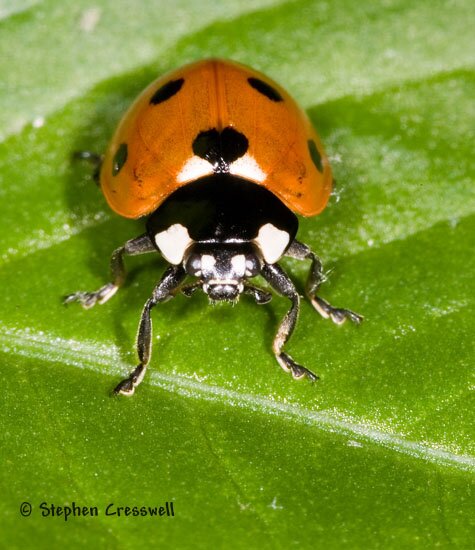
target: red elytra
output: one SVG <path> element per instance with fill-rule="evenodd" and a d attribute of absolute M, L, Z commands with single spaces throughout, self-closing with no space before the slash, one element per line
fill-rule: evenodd
<path fill-rule="evenodd" d="M 322 211 L 328 202 L 332 186 L 331 169 L 320 140 L 305 113 L 283 88 L 262 74 L 239 63 L 216 59 L 210 59 L 190 64 L 161 77 L 149 85 L 139 96 L 122 119 L 107 149 L 100 175 L 100 181 L 103 192 L 111 208 L 123 217 L 136 218 L 152 213 L 172 193 L 180 187 L 203 176 L 214 173 L 212 165 L 194 154 L 192 146 L 194 138 L 201 132 L 214 128 L 219 131 L 230 126 L 248 138 L 248 147 L 245 157 L 237 160 L 231 168 L 231 173 L 263 186 L 272 192 L 292 211 L 303 216 L 313 216 Z"/>

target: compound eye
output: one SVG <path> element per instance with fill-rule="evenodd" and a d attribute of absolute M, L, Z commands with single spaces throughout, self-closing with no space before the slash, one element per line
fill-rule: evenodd
<path fill-rule="evenodd" d="M 246 259 L 246 273 L 245 273 L 247 277 L 252 277 L 258 274 L 260 270 L 260 263 L 257 257 L 255 256 L 247 256 Z"/>
<path fill-rule="evenodd" d="M 193 276 L 200 276 L 202 267 L 201 264 L 201 254 L 192 253 L 188 258 L 186 262 L 186 272 Z"/>

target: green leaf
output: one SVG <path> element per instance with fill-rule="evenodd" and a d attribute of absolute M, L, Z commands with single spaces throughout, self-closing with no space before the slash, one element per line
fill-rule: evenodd
<path fill-rule="evenodd" d="M 470 548 L 474 538 L 473 475 L 475 471 L 473 415 L 475 188 L 473 145 L 475 135 L 473 5 L 468 1 L 311 2 L 157 2 L 79 1 L 71 5 L 50 1 L 0 2 L 0 66 L 2 78 L 0 101 L 1 259 L 0 351 L 3 375 L 0 534 L 7 548 L 96 547 L 141 548 L 169 544 L 177 548 Z M 94 290 L 106 282 L 111 250 L 142 231 L 142 222 L 124 220 L 111 213 L 85 167 L 70 162 L 73 150 L 103 151 L 122 113 L 145 85 L 171 68 L 209 55 L 230 58 L 252 65 L 282 83 L 306 108 L 331 157 L 337 184 L 328 208 L 317 218 L 301 219 L 299 236 L 320 255 L 330 276 L 321 294 L 335 304 L 363 313 L 363 326 L 333 326 L 304 302 L 299 324 L 287 348 L 294 357 L 322 377 L 317 383 L 295 382 L 278 367 L 271 353 L 271 340 L 288 304 L 281 297 L 260 308 L 244 297 L 237 307 L 209 307 L 201 294 L 189 300 L 181 296 L 154 309 L 153 359 L 145 380 L 133 398 L 111 398 L 110 390 L 135 364 L 134 340 L 141 308 L 166 265 L 157 257 L 130 258 L 128 284 L 108 303 L 88 311 L 62 305 L 61 297 L 76 290 Z M 99 516 L 44 517 L 40 505 L 73 506 L 97 507 Z M 159 507 L 173 501 L 175 517 L 117 516 L 119 507 Z M 283 263 L 303 293 L 308 265 L 286 259 Z M 23 501 L 33 504 L 31 517 L 19 514 Z"/>

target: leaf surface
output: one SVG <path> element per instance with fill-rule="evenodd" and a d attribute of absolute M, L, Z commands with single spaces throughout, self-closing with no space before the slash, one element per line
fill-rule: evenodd
<path fill-rule="evenodd" d="M 65 3 L 25 1 L 0 3 L 0 63 L 3 91 L 0 95 L 1 262 L 0 345 L 4 387 L 2 405 L 2 538 L 10 548 L 96 546 L 134 548 L 170 543 L 177 548 L 316 548 L 469 548 L 474 536 L 473 475 L 475 470 L 473 416 L 475 202 L 473 148 L 475 130 L 473 8 L 468 0 L 441 2 L 394 0 L 386 2 L 223 2 L 133 3 L 106 1 Z M 134 340 L 141 308 L 166 264 L 156 256 L 129 259 L 129 281 L 112 301 L 88 311 L 61 305 L 61 297 L 76 290 L 94 290 L 106 281 L 111 250 L 142 232 L 142 223 L 120 219 L 108 210 L 86 167 L 70 163 L 71 153 L 84 148 L 102 152 L 122 113 L 143 87 L 159 75 L 186 62 L 212 56 L 228 57 L 255 67 L 282 83 L 307 110 L 330 154 L 337 184 L 328 208 L 317 218 L 301 220 L 299 238 L 317 251 L 330 275 L 321 296 L 365 315 L 364 325 L 337 327 L 319 317 L 306 302 L 288 349 L 297 360 L 320 375 L 319 383 L 295 382 L 278 367 L 270 351 L 273 334 L 288 305 L 281 297 L 260 308 L 244 297 L 237 307 L 208 307 L 205 296 L 179 297 L 154 309 L 153 359 L 145 381 L 132 399 L 110 397 L 110 390 L 135 364 Z M 98 507 L 98 517 L 42 517 L 41 503 Z M 118 506 L 160 506 L 173 501 L 175 517 L 118 516 Z M 302 293 L 309 265 L 286 259 L 283 263 Z M 26 500 L 34 506 L 31 517 L 20 517 L 20 504 Z"/>

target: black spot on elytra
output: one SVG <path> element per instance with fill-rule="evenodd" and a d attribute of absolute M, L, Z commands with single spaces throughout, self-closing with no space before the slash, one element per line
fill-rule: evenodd
<path fill-rule="evenodd" d="M 118 174 L 126 162 L 128 153 L 127 143 L 122 143 L 118 148 L 113 158 L 112 163 L 112 175 L 115 176 Z"/>
<path fill-rule="evenodd" d="M 323 173 L 323 170 L 322 159 L 314 140 L 308 140 L 308 145 L 309 153 L 313 162 L 317 169 L 320 173 Z"/>
<path fill-rule="evenodd" d="M 177 93 L 182 87 L 184 82 L 183 78 L 179 79 L 170 81 L 159 88 L 152 97 L 149 104 L 156 105 L 167 100 Z"/>
<path fill-rule="evenodd" d="M 237 131 L 231 127 L 226 127 L 220 132 L 215 128 L 205 131 L 199 133 L 193 142 L 192 147 L 194 154 L 206 160 L 212 164 L 213 168 L 216 173 L 224 173 L 229 172 L 229 165 L 236 160 L 245 154 L 248 149 L 248 140 L 245 135 Z"/>
<path fill-rule="evenodd" d="M 283 101 L 282 97 L 276 89 L 271 86 L 267 83 L 259 79 L 254 77 L 249 77 L 248 81 L 251 86 L 260 93 L 265 96 L 272 101 L 277 102 Z"/>

